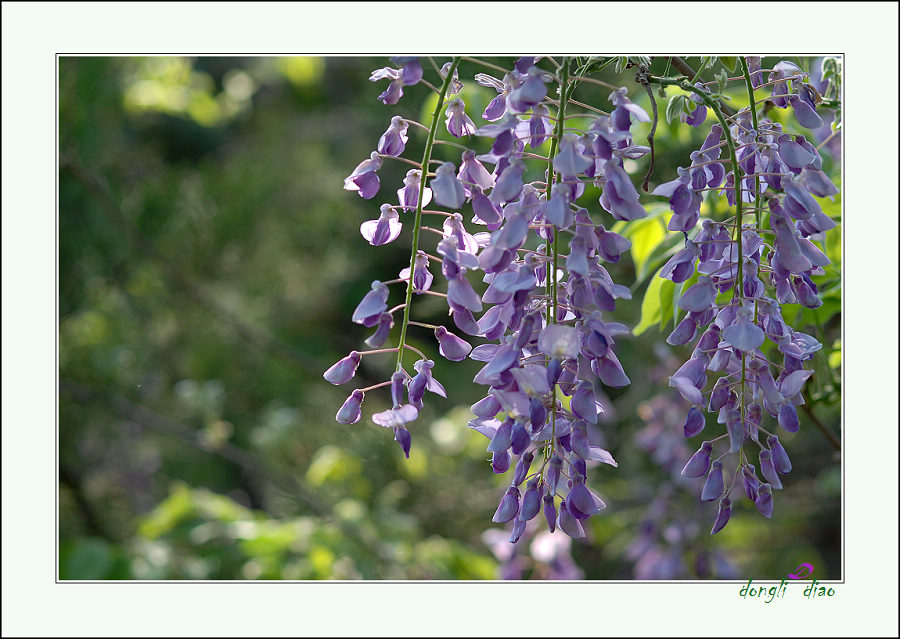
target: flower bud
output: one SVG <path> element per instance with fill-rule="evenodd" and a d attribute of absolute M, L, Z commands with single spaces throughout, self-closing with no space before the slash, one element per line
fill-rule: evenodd
<path fill-rule="evenodd" d="M 720 460 L 714 460 L 711 465 L 711 469 L 708 475 L 701 494 L 701 501 L 712 501 L 721 496 L 724 491 L 723 464 Z"/>
<path fill-rule="evenodd" d="M 523 497 L 521 509 L 519 513 L 519 519 L 523 521 L 527 521 L 535 517 L 540 510 L 541 496 L 537 486 L 537 477 L 528 482 L 525 493 Z"/>
<path fill-rule="evenodd" d="M 755 504 L 760 513 L 766 517 L 771 518 L 773 511 L 773 498 L 772 487 L 766 483 L 760 486 L 755 500 Z"/>
<path fill-rule="evenodd" d="M 359 389 L 355 389 L 340 408 L 336 415 L 336 422 L 344 424 L 352 424 L 358 422 L 361 417 L 361 404 L 364 398 L 364 393 Z"/>
<path fill-rule="evenodd" d="M 709 441 L 704 441 L 699 449 L 694 454 L 686 464 L 681 472 L 682 475 L 689 478 L 697 478 L 706 474 L 710 467 L 710 457 L 712 450 L 712 445 Z"/>
<path fill-rule="evenodd" d="M 767 444 L 772 452 L 772 457 L 775 468 L 778 473 L 783 474 L 789 473 L 792 468 L 790 460 L 784 448 L 778 439 L 777 435 L 772 435 L 767 438 Z"/>
<path fill-rule="evenodd" d="M 544 495 L 542 499 L 543 503 L 543 513 L 548 526 L 548 528 L 551 533 L 555 531 L 556 525 L 557 514 L 552 494 L 549 493 Z"/>
<path fill-rule="evenodd" d="M 534 456 L 532 452 L 528 452 L 520 457 L 516 465 L 512 484 L 517 486 L 523 482 L 530 468 Z"/>
<path fill-rule="evenodd" d="M 341 359 L 327 370 L 323 375 L 326 380 L 335 385 L 341 385 L 351 380 L 354 376 L 361 359 L 360 354 L 356 351 L 351 351 L 349 355 Z"/>
<path fill-rule="evenodd" d="M 693 437 L 702 432 L 705 426 L 705 419 L 702 412 L 696 407 L 692 406 L 689 410 L 683 427 L 684 435 L 687 439 Z"/>
<path fill-rule="evenodd" d="M 504 523 L 513 519 L 519 513 L 519 490 L 515 487 L 511 485 L 507 490 L 498 507 L 492 519 L 493 523 Z"/>
<path fill-rule="evenodd" d="M 764 449 L 760 451 L 759 459 L 760 461 L 760 469 L 763 476 L 771 485 L 775 489 L 781 489 L 782 485 L 779 478 L 774 465 L 772 451 L 768 449 Z"/>
<path fill-rule="evenodd" d="M 731 509 L 731 500 L 726 496 L 721 499 L 715 522 L 710 534 L 715 534 L 724 528 L 730 519 Z"/>

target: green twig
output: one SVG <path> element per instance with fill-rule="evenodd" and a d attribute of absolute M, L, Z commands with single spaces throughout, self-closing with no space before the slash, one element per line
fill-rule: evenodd
<path fill-rule="evenodd" d="M 423 197 L 427 181 L 427 172 L 423 169 L 421 177 L 413 230 L 413 237 L 411 249 L 410 268 L 404 311 L 398 347 L 397 370 L 402 370 L 402 360 L 405 349 L 406 330 L 410 320 L 410 311 L 414 285 L 414 276 L 418 251 L 419 235 L 424 201 Z M 433 114 L 428 136 L 423 154 L 422 167 L 428 167 L 431 161 L 431 155 L 440 119 L 440 114 L 445 98 L 453 79 L 454 72 L 459 64 L 461 57 L 455 57 L 446 73 Z"/>

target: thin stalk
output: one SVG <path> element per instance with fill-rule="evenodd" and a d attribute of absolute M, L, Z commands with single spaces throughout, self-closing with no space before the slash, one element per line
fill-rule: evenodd
<path fill-rule="evenodd" d="M 748 93 L 750 106 L 750 111 L 754 129 L 759 135 L 759 125 L 755 97 L 755 92 L 752 84 L 751 77 L 747 63 L 746 58 L 742 56 L 739 59 L 742 69 Z M 756 224 L 758 228 L 761 227 L 761 212 L 759 208 L 760 184 L 760 179 L 757 174 L 755 177 L 755 189 L 754 198 L 756 213 Z"/>
<path fill-rule="evenodd" d="M 410 318 L 410 311 L 413 292 L 413 277 L 418 249 L 423 206 L 423 197 L 427 179 L 426 171 L 423 170 L 420 182 L 413 232 L 410 263 L 410 275 L 408 283 L 402 323 L 398 346 L 397 371 L 402 370 L 402 360 L 406 345 L 405 341 L 407 328 Z M 455 57 L 444 78 L 443 84 L 438 94 L 438 100 L 434 112 L 423 155 L 421 166 L 427 167 L 431 160 L 431 155 L 439 123 L 444 100 L 453 78 L 454 73 L 460 61 L 460 57 Z"/>

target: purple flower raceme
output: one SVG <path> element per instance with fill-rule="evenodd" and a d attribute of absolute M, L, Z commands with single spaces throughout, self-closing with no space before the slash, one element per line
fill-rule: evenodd
<path fill-rule="evenodd" d="M 785 450 L 764 420 L 765 415 L 789 433 L 800 429 L 796 406 L 803 403 L 802 390 L 813 371 L 802 367 L 822 345 L 813 337 L 794 331 L 781 317 L 780 304 L 797 302 L 811 309 L 822 305 L 812 279 L 830 260 L 810 239 L 834 226 L 814 197 L 833 193 L 831 182 L 818 178 L 822 158 L 803 136 L 785 133 L 780 124 L 761 118 L 756 126 L 747 108 L 736 113 L 726 133 L 718 123 L 692 158 L 691 168 L 678 168 L 678 178 L 657 186 L 652 194 L 668 198 L 673 214 L 668 229 L 684 232 L 684 248 L 673 255 L 658 274 L 676 284 L 677 308 L 675 326 L 667 341 L 674 345 L 696 344 L 690 358 L 670 379 L 670 383 L 690 405 L 683 429 L 685 437 L 693 437 L 705 428 L 704 410 L 716 415 L 715 423 L 724 424 L 727 437 L 710 438 L 686 463 L 681 473 L 690 479 L 707 475 L 700 500 L 720 502 L 713 535 L 728 523 L 732 510 L 730 473 L 743 475 L 745 492 L 765 517 L 773 516 L 772 491 L 783 487 L 779 476 L 792 468 Z M 779 63 L 771 74 L 773 104 L 781 109 L 792 105 L 799 125 L 815 126 L 815 94 L 803 89 L 803 74 L 793 63 Z M 744 215 L 737 226 L 704 219 L 697 230 L 702 199 L 713 188 L 725 193 L 730 206 L 754 205 L 757 224 L 768 219 L 768 228 L 746 223 Z M 742 463 L 746 446 L 759 446 L 759 470 L 766 483 L 761 484 L 752 465 Z M 759 60 L 750 66 L 752 84 L 759 85 Z M 738 163 L 723 174 L 725 164 L 733 151 Z M 767 447 L 760 441 L 760 434 L 765 434 Z"/>
<path fill-rule="evenodd" d="M 492 520 L 509 526 L 509 544 L 531 537 L 535 520 L 570 539 L 588 536 L 590 517 L 599 516 L 607 504 L 589 486 L 604 466 L 618 466 L 611 453 L 603 448 L 601 426 L 610 408 L 604 391 L 631 383 L 617 356 L 617 343 L 630 329 L 613 320 L 617 299 L 630 299 L 630 287 L 616 283 L 605 265 L 618 262 L 632 244 L 618 228 L 648 216 L 628 169 L 650 149 L 635 143 L 631 126 L 651 119 L 621 88 L 611 94 L 612 113 L 595 117 L 585 131 L 565 125 L 574 69 L 568 58 L 551 75 L 535 57 L 525 56 L 501 80 L 481 72 L 474 81 L 497 92 L 481 116 L 489 123 L 479 128 L 465 112 L 456 62 L 441 67 L 438 121 L 420 127 L 448 143 L 460 147 L 478 136 L 491 139 L 489 153 L 463 149 L 458 166 L 425 154 L 418 166 L 427 167 L 429 182 L 423 193 L 421 169 L 410 169 L 397 193 L 399 206 L 382 205 L 380 218 L 362 223 L 361 234 L 375 247 L 397 240 L 403 223 L 415 226 L 408 213 L 423 208 L 423 223 L 412 230 L 416 243 L 409 266 L 398 275 L 411 294 L 443 297 L 460 333 L 486 341 L 476 347 L 443 326 L 408 322 L 410 301 L 388 310 L 388 287 L 377 280 L 353 313 L 353 321 L 376 331 L 365 342 L 374 349 L 388 342 L 397 310 L 404 309 L 401 336 L 411 323 L 433 329 L 439 354 L 450 361 L 470 359 L 483 363 L 473 381 L 486 389 L 468 426 L 486 437 L 494 474 L 513 473 Z M 684 234 L 684 244 L 659 271 L 675 285 L 673 329 L 666 342 L 679 346 L 695 345 L 689 359 L 669 378 L 676 400 L 688 402 L 687 415 L 674 427 L 686 437 L 708 437 L 686 464 L 686 446 L 655 447 L 679 481 L 702 481 L 701 500 L 719 503 L 713 535 L 731 520 L 733 479 L 740 472 L 745 493 L 764 516 L 772 516 L 772 490 L 782 487 L 779 477 L 792 469 L 785 449 L 769 429 L 766 414 L 788 433 L 800 428 L 796 410 L 811 369 L 803 367 L 821 347 L 816 339 L 792 329 L 781 317 L 780 304 L 790 302 L 813 308 L 821 304 L 813 278 L 829 265 L 827 256 L 815 243 L 834 225 L 815 198 L 837 194 L 813 145 L 769 119 L 754 122 L 745 108 L 725 124 L 716 123 L 687 165 L 654 189 L 653 194 L 667 199 L 672 212 L 667 228 Z M 447 395 L 432 375 L 434 362 L 422 353 L 411 375 L 402 367 L 402 352 L 413 347 L 401 342 L 398 365 L 389 382 L 393 408 L 373 415 L 375 423 L 390 429 L 407 457 L 412 439 L 407 427 L 424 409 L 426 392 Z M 345 180 L 345 188 L 369 200 L 378 192 L 381 161 L 405 153 L 411 121 L 395 115 L 373 154 Z M 798 69 L 783 64 L 770 74 L 775 107 L 791 107 L 801 127 L 815 124 L 817 98 Z M 404 87 L 422 81 L 424 71 L 416 58 L 393 58 L 394 65 L 374 72 L 371 80 L 390 80 L 379 100 L 395 105 Z M 725 195 L 730 206 L 752 205 L 770 225 L 761 229 L 729 214 L 724 221 L 700 220 L 704 199 Z M 645 574 L 682 574 L 681 559 L 673 551 L 642 556 Z M 354 351 L 325 372 L 326 380 L 339 385 L 353 379 L 361 354 Z M 335 417 L 343 424 L 359 422 L 363 397 L 372 387 L 353 391 Z M 684 118 L 699 127 L 713 111 L 694 93 Z M 748 59 L 753 87 L 762 84 L 760 60 Z M 554 152 L 542 160 L 530 151 L 551 139 Z M 744 450 L 759 445 L 759 479 Z M 585 185 L 601 188 L 599 203 L 587 202 Z M 429 270 L 431 260 L 440 262 L 441 283 Z M 431 201 L 448 211 L 424 210 Z M 722 437 L 708 432 L 724 424 Z M 464 217 L 479 227 L 467 230 Z"/>

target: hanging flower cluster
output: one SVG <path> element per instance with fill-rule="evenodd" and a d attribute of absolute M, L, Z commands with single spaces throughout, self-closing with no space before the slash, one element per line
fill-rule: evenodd
<path fill-rule="evenodd" d="M 375 70 L 370 79 L 391 81 L 378 100 L 396 105 L 406 87 L 422 82 L 438 93 L 430 125 L 394 116 L 371 155 L 346 178 L 343 187 L 369 200 L 379 194 L 382 162 L 397 157 L 412 165 L 394 202 L 381 204 L 379 218 L 361 223 L 362 237 L 375 247 L 396 241 L 405 226 L 412 231 L 411 262 L 394 280 L 373 282 L 351 320 L 375 331 L 365 342 L 371 351 L 353 351 L 324 373 L 332 384 L 350 382 L 363 356 L 389 352 L 397 354 L 397 368 L 389 380 L 352 392 L 336 415 L 338 423 L 359 422 L 366 391 L 389 386 L 393 407 L 373 415 L 371 421 L 390 430 L 408 458 L 411 444 L 409 425 L 417 419 L 427 392 L 447 396 L 431 372 L 434 362 L 405 342 L 409 325 L 432 329 L 441 356 L 452 361 L 471 359 L 485 363 L 473 381 L 485 388 L 484 397 L 473 405 L 469 427 L 486 437 L 494 474 L 513 473 L 492 520 L 510 525 L 509 542 L 519 541 L 531 520 L 543 519 L 551 532 L 558 528 L 574 539 L 585 536 L 584 522 L 606 505 L 587 485 L 588 468 L 617 463 L 595 436 L 603 387 L 619 388 L 631 383 L 616 354 L 616 343 L 630 328 L 610 318 L 618 299 L 630 299 L 630 288 L 614 281 L 604 265 L 618 262 L 631 242 L 610 229 L 613 223 L 637 220 L 647 215 L 626 167 L 652 149 L 634 142 L 632 125 L 652 119 L 622 88 L 612 88 L 609 111 L 571 114 L 572 92 L 583 79 L 569 59 L 538 66 L 539 57 L 522 57 L 501 78 L 479 72 L 474 81 L 497 92 L 475 125 L 461 96 L 457 58 L 440 68 L 440 88 L 428 83 L 417 58 L 393 58 L 395 66 Z M 792 465 L 777 436 L 763 425 L 767 413 L 789 432 L 796 432 L 803 388 L 812 371 L 803 366 L 821 346 L 813 337 L 794 330 L 781 318 L 781 304 L 797 302 L 813 309 L 820 304 L 813 278 L 829 260 L 811 240 L 835 225 L 813 198 L 836 194 L 815 148 L 801 135 L 787 133 L 777 122 L 757 119 L 755 104 L 725 119 L 716 96 L 702 82 L 652 76 L 642 70 L 642 81 L 684 88 L 682 121 L 701 127 L 711 107 L 719 120 L 674 180 L 658 185 L 652 194 L 668 198 L 672 211 L 668 229 L 684 235 L 684 246 L 666 264 L 659 275 L 683 286 L 676 305 L 686 313 L 666 340 L 674 346 L 697 342 L 691 357 L 668 381 L 691 404 L 682 432 L 692 438 L 704 431 L 708 411 L 727 432 L 703 442 L 681 471 L 688 478 L 706 477 L 701 499 L 720 503 L 712 534 L 726 526 L 732 509 L 731 491 L 740 476 L 746 494 L 767 518 L 773 513 L 773 494 Z M 818 95 L 798 68 L 787 62 L 775 66 L 765 84 L 758 58 L 741 59 L 749 94 L 769 86 L 774 107 L 791 108 L 802 127 L 822 125 L 815 108 Z M 411 304 L 419 294 L 445 298 L 453 327 L 424 324 L 411 319 Z M 727 220 L 700 219 L 703 196 L 710 192 L 721 193 L 737 213 Z M 411 125 L 428 133 L 421 163 L 403 158 Z M 461 148 L 458 162 L 432 160 L 435 143 Z M 405 287 L 405 300 L 389 309 L 390 285 Z M 445 292 L 432 291 L 438 267 L 446 285 Z M 591 122 L 583 130 L 566 126 L 573 116 Z M 419 355 L 411 371 L 402 362 L 407 350 Z M 599 201 L 585 196 L 587 184 L 600 189 Z M 491 146 L 484 154 L 472 147 L 481 137 Z M 398 346 L 383 348 L 399 325 Z M 745 449 L 749 440 L 760 449 L 752 459 Z M 474 348 L 461 334 L 485 341 Z M 436 241 L 426 248 L 420 230 Z M 452 140 L 437 137 L 443 127 Z"/>
<path fill-rule="evenodd" d="M 683 426 L 684 436 L 691 439 L 705 430 L 709 412 L 726 432 L 703 442 L 681 471 L 687 477 L 706 477 L 701 494 L 702 501 L 718 501 L 719 509 L 711 533 L 719 532 L 730 519 L 733 503 L 731 494 L 739 479 L 745 495 L 766 518 L 773 515 L 773 490 L 782 489 L 781 476 L 791 471 L 791 462 L 775 431 L 763 425 L 766 414 L 788 433 L 799 431 L 797 407 L 804 403 L 802 391 L 813 371 L 803 367 L 822 346 L 813 336 L 792 329 L 782 318 L 781 304 L 798 303 L 813 309 L 822 304 L 813 280 L 831 260 L 811 241 L 836 226 L 812 196 L 827 197 L 838 191 L 822 170 L 821 156 L 803 135 L 786 133 L 780 124 L 767 119 L 758 120 L 755 111 L 747 108 L 724 121 L 728 128 L 715 124 L 699 150 L 691 154 L 692 166 L 678 169 L 678 178 L 657 187 L 652 194 L 667 197 L 673 213 L 668 229 L 685 233 L 684 247 L 660 270 L 660 276 L 677 284 L 686 283 L 676 305 L 686 313 L 666 340 L 674 346 L 696 342 L 691 356 L 668 381 L 691 405 Z M 752 98 L 757 87 L 771 86 L 771 102 L 778 107 L 793 106 L 798 122 L 809 129 L 823 125 L 815 112 L 814 91 L 794 64 L 784 62 L 774 66 L 766 86 L 744 61 L 746 82 Z M 702 195 L 709 190 L 724 195 L 737 215 L 721 223 L 705 218 L 697 229 Z M 746 451 L 748 441 L 757 454 Z M 704 88 L 697 95 L 709 97 Z M 752 224 L 744 217 L 753 214 Z"/>

